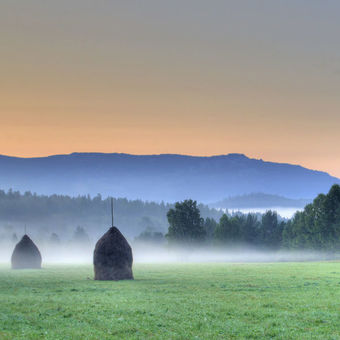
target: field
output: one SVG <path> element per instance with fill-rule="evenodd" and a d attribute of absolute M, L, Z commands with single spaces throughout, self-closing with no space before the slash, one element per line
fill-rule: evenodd
<path fill-rule="evenodd" d="M 0 339 L 269 339 L 340 339 L 340 262 L 335 262 L 303 263 L 249 264 L 137 264 L 134 269 L 135 281 L 113 282 L 103 282 L 93 281 L 92 266 L 45 266 L 43 270 L 13 271 L 4 266 L 0 267 Z"/>

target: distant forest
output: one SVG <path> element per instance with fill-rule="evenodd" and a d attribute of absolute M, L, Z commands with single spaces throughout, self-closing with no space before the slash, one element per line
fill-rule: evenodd
<path fill-rule="evenodd" d="M 1 229 L 12 230 L 21 233 L 26 225 L 28 230 L 34 234 L 39 234 L 40 238 L 45 233 L 47 239 L 51 233 L 56 233 L 62 238 L 69 239 L 79 225 L 89 234 L 91 239 L 95 239 L 109 227 L 111 222 L 110 198 L 104 198 L 99 194 L 94 197 L 86 196 L 72 197 L 61 195 L 52 195 L 48 196 L 33 194 L 29 192 L 22 194 L 20 192 L 11 190 L 7 191 L 0 190 L 0 235 Z M 127 237 L 132 238 L 147 230 L 152 230 L 160 232 L 164 234 L 167 232 L 168 224 L 166 215 L 172 204 L 164 203 L 147 202 L 139 200 L 130 200 L 123 198 L 114 198 L 114 223 Z M 222 216 L 222 212 L 204 205 L 198 205 L 203 217 L 209 217 L 217 220 Z"/>
<path fill-rule="evenodd" d="M 114 223 L 130 240 L 157 244 L 172 243 L 180 243 L 184 245 L 193 244 L 201 246 L 216 246 L 230 249 L 236 246 L 245 245 L 265 249 L 299 249 L 320 250 L 333 252 L 340 250 L 340 186 L 334 184 L 327 195 L 321 194 L 301 212 L 297 212 L 291 220 L 282 219 L 275 211 L 270 210 L 263 214 L 249 214 L 235 213 L 231 214 L 200 204 L 192 200 L 187 200 L 173 204 L 149 202 L 144 202 L 140 200 L 114 199 Z M 4 240 L 5 234 L 13 240 L 22 234 L 25 224 L 31 234 L 35 234 L 40 240 L 59 239 L 66 241 L 72 239 L 94 241 L 107 230 L 111 223 L 110 208 L 110 198 L 103 199 L 100 195 L 94 197 L 86 196 L 73 197 L 56 195 L 48 196 L 41 196 L 27 192 L 23 194 L 9 190 L 8 192 L 0 191 L 0 239 Z"/>

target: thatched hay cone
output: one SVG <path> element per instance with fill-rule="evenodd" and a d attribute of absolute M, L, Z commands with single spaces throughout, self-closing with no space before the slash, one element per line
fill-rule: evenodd
<path fill-rule="evenodd" d="M 41 255 L 39 250 L 32 240 L 27 236 L 29 235 L 24 235 L 20 241 L 15 247 L 11 259 L 12 269 L 41 269 L 41 264 L 42 260 Z"/>
<path fill-rule="evenodd" d="M 95 247 L 94 254 L 94 266 L 95 280 L 129 280 L 133 279 L 132 266 L 133 259 L 131 247 L 125 238 L 116 227 L 111 227 L 98 241 Z"/>

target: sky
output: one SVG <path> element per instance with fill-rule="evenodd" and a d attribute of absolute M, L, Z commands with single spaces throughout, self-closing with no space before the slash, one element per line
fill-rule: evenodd
<path fill-rule="evenodd" d="M 0 6 L 0 154 L 26 157 L 77 152 L 121 152 L 139 154 L 177 153 L 203 156 L 233 153 L 243 153 L 250 157 L 273 161 L 299 164 L 313 169 L 324 170 L 340 178 L 340 2 L 336 0 L 257 0 L 211 1 L 193 0 L 179 1 L 105 0 L 43 0 L 2 0 Z"/>

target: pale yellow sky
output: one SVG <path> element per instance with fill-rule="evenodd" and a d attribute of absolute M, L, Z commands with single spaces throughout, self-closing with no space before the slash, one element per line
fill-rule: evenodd
<path fill-rule="evenodd" d="M 23 156 L 38 156 L 78 151 L 121 152 L 140 154 L 175 153 L 198 155 L 210 155 L 236 152 L 267 160 L 293 163 L 328 172 L 340 177 L 339 125 L 340 119 L 340 3 L 336 1 L 315 2 L 311 1 L 212 1 L 165 2 L 153 1 L 138 2 L 118 1 L 28 1 L 6 0 L 0 3 L 0 40 L 2 45 L 0 59 L 0 154 Z"/>

